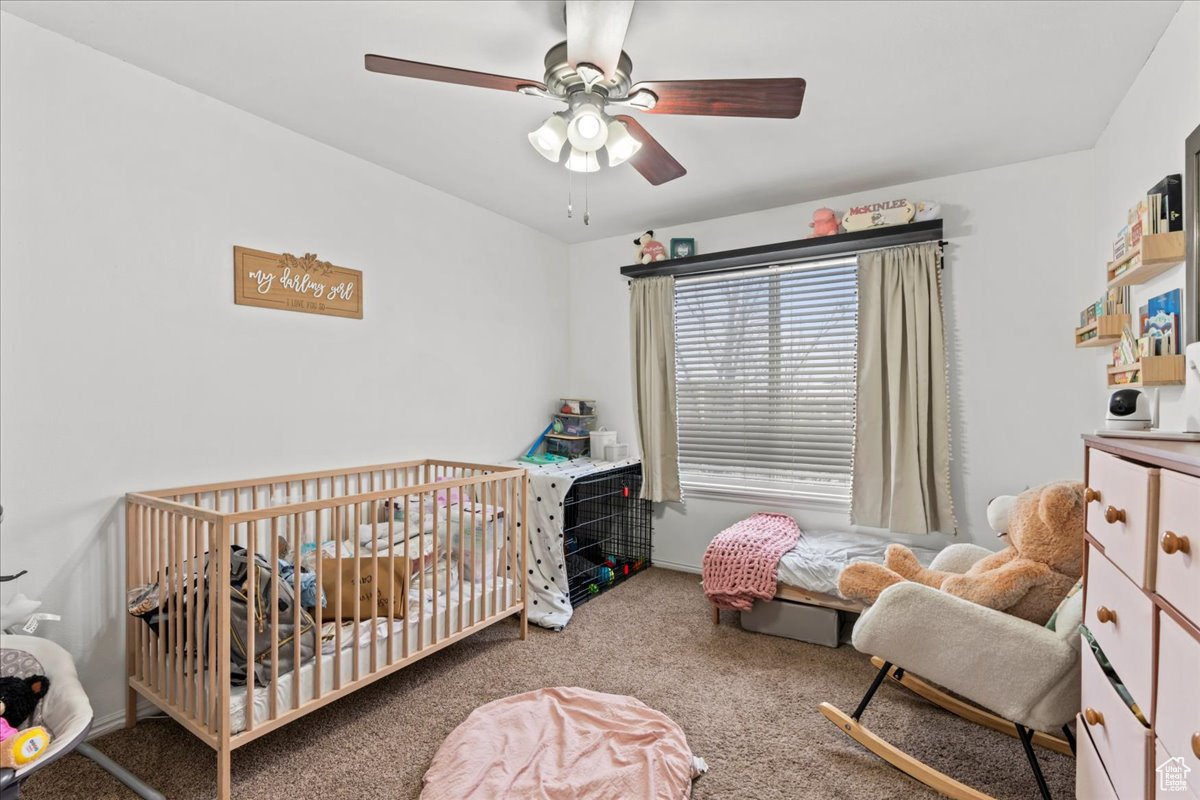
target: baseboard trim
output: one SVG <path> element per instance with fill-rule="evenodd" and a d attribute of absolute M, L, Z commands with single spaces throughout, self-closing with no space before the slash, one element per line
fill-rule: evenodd
<path fill-rule="evenodd" d="M 654 559 L 651 566 L 659 567 L 670 570 L 684 572 L 694 574 L 701 574 L 702 570 L 696 566 L 688 564 L 684 564 Z"/>
<path fill-rule="evenodd" d="M 93 723 L 87 738 L 91 740 L 123 728 L 125 724 L 125 711 L 121 710 L 93 718 Z M 139 698 L 137 712 L 138 720 L 151 716 L 161 714 L 157 707 L 143 698 Z"/>

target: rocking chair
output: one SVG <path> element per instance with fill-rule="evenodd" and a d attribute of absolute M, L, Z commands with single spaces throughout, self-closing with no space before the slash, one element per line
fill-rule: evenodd
<path fill-rule="evenodd" d="M 1082 593 L 1077 593 L 1060 609 L 1054 630 L 970 602 L 917 583 L 904 582 L 886 588 L 855 624 L 852 640 L 857 650 L 871 655 L 878 672 L 855 711 L 849 715 L 829 703 L 820 704 L 821 713 L 852 738 L 900 770 L 946 796 L 960 800 L 991 800 L 988 796 L 928 766 L 863 727 L 859 720 L 881 684 L 889 678 L 924 698 L 968 720 L 1019 738 L 1043 799 L 1050 800 L 1050 793 L 1034 750 L 1034 744 L 1065 754 L 1074 754 L 1074 737 L 1068 725 L 1080 708 L 1080 637 L 1076 631 L 1082 619 Z M 960 544 L 947 547 L 934 561 L 932 568 L 962 573 L 990 551 L 975 545 Z M 1061 730 L 1064 738 L 1048 732 Z"/>

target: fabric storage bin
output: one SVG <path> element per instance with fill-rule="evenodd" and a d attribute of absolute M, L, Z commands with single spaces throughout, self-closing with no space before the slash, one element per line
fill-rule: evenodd
<path fill-rule="evenodd" d="M 840 624 L 840 611 L 783 600 L 762 601 L 757 600 L 751 610 L 741 612 L 741 624 L 744 629 L 836 648 L 839 644 Z"/>
<path fill-rule="evenodd" d="M 585 415 L 563 414 L 554 414 L 554 432 L 571 436 L 586 436 L 595 429 L 597 417 L 593 415 Z"/>
<path fill-rule="evenodd" d="M 589 453 L 589 440 L 588 436 L 573 437 L 549 435 L 546 437 L 547 453 L 572 458 L 578 458 Z"/>

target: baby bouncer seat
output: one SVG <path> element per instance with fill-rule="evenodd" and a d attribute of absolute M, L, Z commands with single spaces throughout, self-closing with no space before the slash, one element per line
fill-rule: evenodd
<path fill-rule="evenodd" d="M 1049 790 L 1037 759 L 1034 745 L 1073 755 L 1074 738 L 1068 725 L 1080 708 L 1080 636 L 1077 629 L 1082 620 L 1083 593 L 1072 595 L 1058 611 L 1053 630 L 916 583 L 904 582 L 886 588 L 855 624 L 852 641 L 856 649 L 871 656 L 879 671 L 855 711 L 849 715 L 827 702 L 820 705 L 821 712 L 851 738 L 905 773 L 949 797 L 964 800 L 990 800 L 988 796 L 922 763 L 861 725 L 860 719 L 879 686 L 888 678 L 961 717 L 1019 738 L 1043 799 L 1050 800 Z M 961 573 L 991 552 L 974 544 L 957 544 L 942 550 L 931 568 Z"/>

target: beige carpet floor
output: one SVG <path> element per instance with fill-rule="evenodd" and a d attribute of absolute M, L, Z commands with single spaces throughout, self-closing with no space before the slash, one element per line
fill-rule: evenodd
<path fill-rule="evenodd" d="M 422 776 L 440 742 L 474 708 L 493 699 L 546 686 L 571 685 L 636 696 L 680 723 L 696 755 L 706 758 L 711 771 L 693 784 L 696 800 L 921 799 L 937 795 L 870 754 L 843 735 L 816 710 L 824 700 L 851 712 L 874 673 L 867 659 L 847 645 L 834 649 L 742 631 L 734 614 L 723 614 L 722 626 L 714 628 L 696 576 L 654 568 L 582 606 L 563 633 L 531 628 L 527 642 L 518 641 L 516 624 L 503 622 L 235 751 L 233 758 L 234 797 L 242 799 L 417 798 Z M 960 720 L 894 686 L 883 686 L 862 722 L 939 769 L 999 798 L 1034 798 L 1037 792 L 1018 740 Z M 97 747 L 176 800 L 211 798 L 214 791 L 215 755 L 171 720 L 148 720 L 96 740 Z M 90 762 L 74 754 L 26 783 L 27 800 L 125 799 L 133 796 Z M 1038 749 L 1055 798 L 1073 798 L 1073 760 Z"/>

